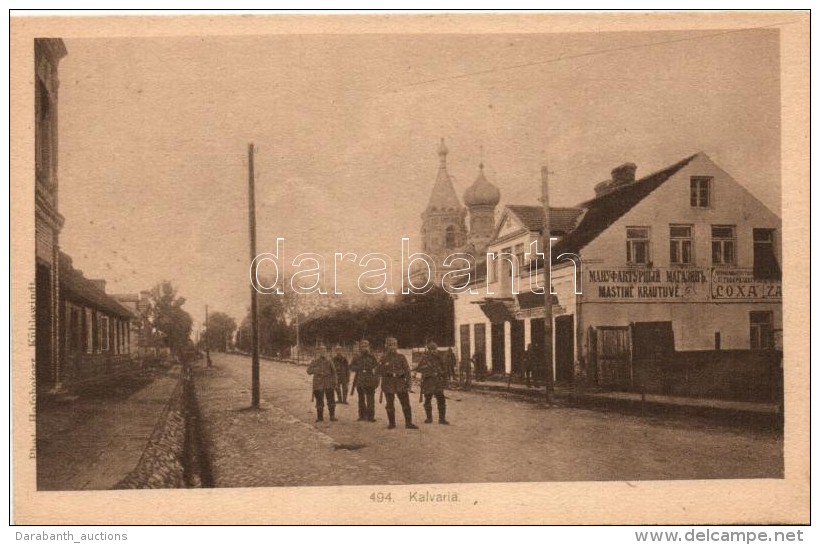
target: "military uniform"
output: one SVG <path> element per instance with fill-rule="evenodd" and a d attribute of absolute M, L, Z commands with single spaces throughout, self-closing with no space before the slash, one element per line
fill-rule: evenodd
<path fill-rule="evenodd" d="M 432 398 L 435 396 L 437 403 L 439 419 L 439 424 L 448 424 L 446 417 L 446 400 L 444 392 L 447 382 L 447 377 L 448 371 L 445 366 L 446 365 L 439 354 L 436 350 L 429 350 L 422 357 L 420 362 L 416 369 L 422 376 L 422 381 L 421 385 L 424 398 L 424 406 L 427 418 L 425 423 L 432 423 Z"/>
<path fill-rule="evenodd" d="M 317 421 L 323 421 L 324 403 L 324 398 L 326 398 L 331 422 L 335 420 L 335 389 L 337 382 L 336 371 L 333 362 L 325 356 L 319 356 L 310 363 L 307 369 L 307 373 L 313 376 L 313 391 L 316 404 L 317 417 Z"/>
<path fill-rule="evenodd" d="M 375 357 L 370 352 L 362 352 L 354 358 L 349 369 L 356 373 L 354 380 L 354 384 L 358 395 L 358 404 L 359 416 L 358 420 L 375 422 L 375 391 L 379 383 L 379 377 L 377 373 L 378 363 Z"/>
<path fill-rule="evenodd" d="M 332 359 L 336 370 L 338 383 L 336 388 L 337 402 L 347 404 L 348 384 L 349 384 L 350 374 L 349 364 L 347 358 L 341 354 L 338 354 Z"/>
<path fill-rule="evenodd" d="M 389 428 L 395 428 L 395 397 L 399 398 L 405 421 L 405 427 L 413 429 L 417 427 L 412 423 L 412 414 L 409 397 L 411 381 L 411 374 L 409 364 L 404 356 L 396 352 L 387 352 L 382 359 L 379 368 L 379 374 L 382 379 L 382 389 L 386 398 L 386 410 L 389 422 Z"/>

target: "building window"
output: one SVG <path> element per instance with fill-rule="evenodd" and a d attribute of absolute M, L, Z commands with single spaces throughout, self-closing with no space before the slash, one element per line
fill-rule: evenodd
<path fill-rule="evenodd" d="M 99 329 L 100 351 L 103 352 L 107 352 L 109 349 L 109 320 L 107 316 L 101 316 L 99 320 Z"/>
<path fill-rule="evenodd" d="M 707 208 L 711 206 L 711 195 L 712 177 L 698 176 L 694 176 L 690 178 L 690 203 L 691 207 L 700 208 Z"/>
<path fill-rule="evenodd" d="M 448 249 L 452 249 L 456 247 L 456 235 L 455 228 L 451 225 L 446 228 L 445 239 L 445 243 L 446 243 L 445 247 Z"/>
<path fill-rule="evenodd" d="M 776 257 L 774 245 L 774 229 L 753 229 L 754 277 L 758 279 L 779 279 L 781 275 L 780 268 Z"/>
<path fill-rule="evenodd" d="M 773 349 L 774 347 L 773 313 L 770 311 L 752 311 L 750 314 L 750 346 L 752 350 Z"/>
<path fill-rule="evenodd" d="M 85 327 L 85 351 L 89 354 L 93 353 L 94 349 L 94 318 L 92 309 L 85 308 L 85 319 L 84 323 Z"/>
<path fill-rule="evenodd" d="M 734 265 L 736 262 L 736 251 L 735 226 L 726 226 L 716 225 L 712 227 L 712 263 L 715 265 Z"/>
<path fill-rule="evenodd" d="M 648 227 L 627 227 L 627 241 L 626 245 L 627 255 L 627 263 L 632 264 L 648 264 L 650 261 L 650 231 Z"/>
<path fill-rule="evenodd" d="M 670 225 L 670 263 L 680 265 L 687 265 L 692 264 L 692 231 L 693 229 L 691 225 Z"/>

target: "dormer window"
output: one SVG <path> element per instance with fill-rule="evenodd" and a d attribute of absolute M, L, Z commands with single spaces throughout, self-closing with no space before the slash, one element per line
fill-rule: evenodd
<path fill-rule="evenodd" d="M 707 208 L 711 207 L 711 199 L 712 177 L 702 176 L 694 176 L 690 178 L 690 205 L 694 208 Z"/>

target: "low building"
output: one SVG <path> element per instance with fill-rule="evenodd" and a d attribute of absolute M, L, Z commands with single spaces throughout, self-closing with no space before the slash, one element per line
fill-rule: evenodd
<path fill-rule="evenodd" d="M 129 348 L 130 354 L 134 357 L 156 356 L 157 348 L 153 346 L 149 325 L 145 324 L 142 318 L 144 311 L 149 306 L 149 291 L 142 291 L 138 293 L 116 294 L 111 295 L 134 316 L 130 323 L 130 333 Z"/>
<path fill-rule="evenodd" d="M 131 322 L 136 316 L 116 300 L 105 292 L 105 280 L 86 279 L 81 272 L 73 268 L 71 258 L 61 251 L 60 258 L 60 321 L 62 325 L 59 370 L 63 385 L 67 390 L 84 383 L 104 380 L 121 372 L 130 371 L 134 364 L 131 355 Z"/>
<path fill-rule="evenodd" d="M 553 375 L 558 383 L 581 383 L 608 388 L 669 394 L 757 400 L 774 398 L 779 390 L 782 319 L 780 272 L 781 219 L 703 153 L 699 153 L 636 181 L 636 165 L 628 163 L 612 170 L 612 179 L 595 186 L 595 197 L 572 208 L 551 209 L 552 261 Z M 544 344 L 544 296 L 530 286 L 544 286 L 542 266 L 525 254 L 530 243 L 541 236 L 543 217 L 540 207 L 506 206 L 488 251 L 503 255 L 478 267 L 472 285 L 477 293 L 455 296 L 455 327 L 461 354 L 483 351 L 494 373 L 517 372 L 526 345 L 532 343 L 536 351 Z"/>

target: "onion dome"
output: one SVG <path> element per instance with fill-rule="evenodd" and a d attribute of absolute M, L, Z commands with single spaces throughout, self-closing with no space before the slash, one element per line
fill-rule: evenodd
<path fill-rule="evenodd" d="M 484 174 L 484 166 L 482 162 L 479 166 L 480 172 L 474 183 L 465 191 L 463 199 L 466 206 L 470 207 L 475 206 L 496 206 L 500 200 L 500 193 L 499 189 L 488 181 Z"/>

